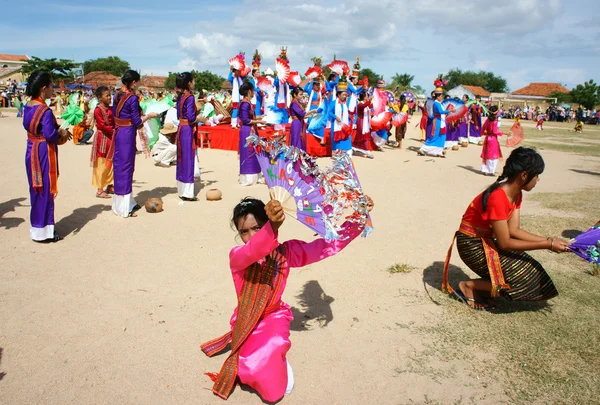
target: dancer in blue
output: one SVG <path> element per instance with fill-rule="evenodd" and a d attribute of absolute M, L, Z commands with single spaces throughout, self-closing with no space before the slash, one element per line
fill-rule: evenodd
<path fill-rule="evenodd" d="M 427 139 L 424 144 L 417 153 L 418 155 L 422 156 L 429 155 L 437 157 L 445 157 L 445 153 L 444 148 L 446 140 L 446 115 L 451 111 L 444 110 L 441 104 L 443 97 L 443 89 L 441 86 L 441 81 L 438 79 L 433 83 L 437 86 L 435 90 L 435 101 L 433 105 L 433 115 L 434 115 L 432 127 L 432 137 Z"/>
<path fill-rule="evenodd" d="M 344 78 L 338 81 L 337 90 L 337 98 L 330 103 L 329 114 L 331 122 L 331 128 L 330 135 L 331 137 L 332 151 L 340 150 L 345 152 L 352 156 L 352 130 L 347 103 L 348 89 L 348 85 Z"/>
<path fill-rule="evenodd" d="M 251 101 L 254 111 L 256 117 L 259 117 L 263 115 L 262 111 L 263 97 L 263 92 L 257 87 L 258 83 L 257 82 L 260 75 L 260 69 L 262 57 L 258 52 L 258 50 L 255 50 L 252 63 L 252 75 L 249 80 L 254 87 L 255 92 L 253 97 Z"/>
<path fill-rule="evenodd" d="M 239 89 L 243 83 L 243 71 L 246 69 L 244 59 L 244 54 L 240 53 L 230 60 L 230 70 L 228 80 L 233 86 L 231 104 L 232 108 L 231 119 L 231 124 L 232 128 L 238 128 L 238 120 L 240 97 Z"/>

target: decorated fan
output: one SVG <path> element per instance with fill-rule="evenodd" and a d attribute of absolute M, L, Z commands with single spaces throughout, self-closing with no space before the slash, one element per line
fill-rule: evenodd
<path fill-rule="evenodd" d="M 80 97 L 79 93 L 72 93 L 68 98 L 68 104 L 71 105 L 78 105 L 79 103 L 79 97 Z"/>
<path fill-rule="evenodd" d="M 246 65 L 245 65 L 243 69 L 241 70 L 240 75 L 241 77 L 245 77 L 249 75 L 247 74 L 250 74 L 252 69 L 250 66 Z"/>
<path fill-rule="evenodd" d="M 364 87 L 368 87 L 369 85 L 369 81 L 367 76 L 364 76 L 362 80 L 361 79 L 360 84 Z"/>
<path fill-rule="evenodd" d="M 306 70 L 305 75 L 308 79 L 314 79 L 322 75 L 323 71 L 322 70 L 319 66 L 314 66 L 309 68 Z"/>
<path fill-rule="evenodd" d="M 154 113 L 161 114 L 166 111 L 171 107 L 167 99 L 163 98 L 160 102 L 154 99 L 150 99 L 146 101 L 145 105 L 142 107 L 144 114 Z"/>
<path fill-rule="evenodd" d="M 406 91 L 401 94 L 402 95 L 406 97 L 406 99 L 415 99 L 415 97 L 413 93 L 409 91 Z"/>
<path fill-rule="evenodd" d="M 468 113 L 468 109 L 464 102 L 454 99 L 448 99 L 441 102 L 442 107 L 443 109 L 451 111 L 446 117 L 446 122 L 451 123 L 457 121 L 463 117 Z"/>
<path fill-rule="evenodd" d="M 569 246 L 569 250 L 587 261 L 596 265 L 600 266 L 600 227 L 597 223 L 595 226 L 582 233 L 570 241 L 572 242 Z"/>
<path fill-rule="evenodd" d="M 231 58 L 228 62 L 230 66 L 237 70 L 241 71 L 245 69 L 246 65 L 242 56 L 240 59 L 240 55 L 236 55 L 235 57 Z"/>
<path fill-rule="evenodd" d="M 374 131 L 378 131 L 383 129 L 387 127 L 388 124 L 392 118 L 392 113 L 388 111 L 385 111 L 372 117 L 371 122 L 371 130 Z"/>
<path fill-rule="evenodd" d="M 280 59 L 276 59 L 276 69 L 277 76 L 280 82 L 282 83 L 286 83 L 290 74 L 290 68 L 288 63 L 287 60 Z"/>
<path fill-rule="evenodd" d="M 399 127 L 403 124 L 407 123 L 409 117 L 407 113 L 401 112 L 393 114 L 391 122 L 395 127 Z"/>
<path fill-rule="evenodd" d="M 374 89 L 372 94 L 373 100 L 372 98 L 373 108 L 373 115 L 377 115 L 380 114 L 386 110 L 387 100 L 387 95 L 381 90 L 377 88 L 375 89 Z"/>
<path fill-rule="evenodd" d="M 299 74 L 299 72 L 295 71 L 294 72 L 290 72 L 289 76 L 287 80 L 287 81 L 291 87 L 297 87 L 299 86 L 301 82 L 301 78 Z"/>
<path fill-rule="evenodd" d="M 507 147 L 514 147 L 520 144 L 524 137 L 523 134 L 523 130 L 519 122 L 515 122 L 511 128 L 510 133 L 509 131 L 510 136 L 507 137 L 506 144 Z"/>
<path fill-rule="evenodd" d="M 257 78 L 257 87 L 262 91 L 266 93 L 270 91 L 272 89 L 273 85 L 273 79 L 269 77 L 265 76 L 264 76 Z"/>
<path fill-rule="evenodd" d="M 316 160 L 298 148 L 287 146 L 281 138 L 269 141 L 254 134 L 248 137 L 248 143 L 253 145 L 272 199 L 278 200 L 282 205 L 285 213 L 293 217 L 327 240 L 341 239 L 342 222 L 354 222 L 365 228 L 364 237 L 370 232 L 371 227 L 367 207 L 367 200 L 362 191 L 348 155 L 344 153 L 335 153 L 333 157 L 333 166 L 323 171 L 319 169 Z"/>
<path fill-rule="evenodd" d="M 383 91 L 387 98 L 387 102 L 389 102 L 393 103 L 395 100 L 395 98 L 392 92 L 387 90 Z"/>
<path fill-rule="evenodd" d="M 469 108 L 474 104 L 479 106 L 483 110 L 484 114 L 489 115 L 489 111 L 487 107 L 482 103 L 481 103 L 476 100 L 471 100 L 466 103 L 467 108 Z"/>
<path fill-rule="evenodd" d="M 334 61 L 327 65 L 327 66 L 331 71 L 336 73 L 339 75 L 345 74 L 345 73 L 349 72 L 349 67 L 347 62 L 342 60 L 334 60 Z"/>
<path fill-rule="evenodd" d="M 69 104 L 66 108 L 64 113 L 60 117 L 64 119 L 64 123 L 61 125 L 61 129 L 65 129 L 68 125 L 74 126 L 78 124 L 83 121 L 84 117 L 84 113 L 77 104 Z"/>

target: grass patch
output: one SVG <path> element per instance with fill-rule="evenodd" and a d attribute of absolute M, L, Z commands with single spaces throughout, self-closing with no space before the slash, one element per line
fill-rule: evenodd
<path fill-rule="evenodd" d="M 400 264 L 396 263 L 388 268 L 387 272 L 391 274 L 404 273 L 410 273 L 415 268 L 407 264 Z"/>
<path fill-rule="evenodd" d="M 434 338 L 437 357 L 444 358 L 444 354 L 452 351 L 458 356 L 468 359 L 472 353 L 486 353 L 491 357 L 484 362 L 469 362 L 474 373 L 496 379 L 504 385 L 504 391 L 511 403 L 558 404 L 568 403 L 579 404 L 597 403 L 600 396 L 600 335 L 600 278 L 589 276 L 589 266 L 576 255 L 567 253 L 559 255 L 546 251 L 533 251 L 531 255 L 541 262 L 552 277 L 561 295 L 547 303 L 512 303 L 504 300 L 502 309 L 495 313 L 484 313 L 471 310 L 464 305 L 440 295 L 445 307 L 444 319 L 439 324 L 417 330 Z M 521 221 L 524 229 L 543 235 L 566 236 L 585 230 L 600 218 L 600 190 L 592 189 L 571 193 L 539 193 L 531 195 L 544 207 L 582 214 L 580 218 L 567 218 L 551 216 L 524 216 Z"/>
<path fill-rule="evenodd" d="M 561 151 L 562 152 L 578 154 L 590 156 L 600 156 L 600 146 L 593 144 L 554 143 L 539 141 L 525 139 L 522 144 L 528 147 L 533 147 L 534 149 L 545 150 Z"/>
<path fill-rule="evenodd" d="M 584 142 L 587 140 L 596 140 L 600 141 L 600 132 L 594 128 L 594 131 L 589 131 L 582 134 L 576 134 L 570 131 L 569 125 L 562 128 L 548 128 L 543 131 L 539 131 L 534 128 L 523 126 L 524 136 L 523 145 L 542 150 L 542 149 L 592 156 L 600 156 L 600 145 L 593 142 Z M 501 130 L 508 132 L 510 127 L 503 126 Z"/>

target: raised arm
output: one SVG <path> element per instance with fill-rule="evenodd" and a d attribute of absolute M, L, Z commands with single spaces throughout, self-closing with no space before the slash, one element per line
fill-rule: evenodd
<path fill-rule="evenodd" d="M 285 242 L 287 263 L 291 267 L 296 268 L 305 266 L 322 260 L 328 257 L 335 255 L 343 249 L 362 232 L 362 228 L 355 223 L 347 222 L 342 225 L 342 231 L 340 232 L 341 240 L 336 240 L 329 242 L 322 238 L 317 239 L 311 242 L 306 242 L 298 240 L 290 240 Z"/>
<path fill-rule="evenodd" d="M 251 265 L 268 256 L 272 251 L 278 247 L 279 243 L 277 239 L 278 233 L 273 230 L 270 222 L 267 222 L 259 231 L 255 233 L 245 245 L 234 247 L 230 252 L 230 267 L 233 273 L 243 271 Z"/>

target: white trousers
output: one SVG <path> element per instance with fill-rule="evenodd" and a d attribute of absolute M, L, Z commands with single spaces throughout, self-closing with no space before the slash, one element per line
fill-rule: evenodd
<path fill-rule="evenodd" d="M 136 202 L 131 193 L 125 195 L 114 195 L 112 202 L 112 211 L 117 215 L 124 217 L 128 217 L 131 212 L 137 203 Z"/>
<path fill-rule="evenodd" d="M 42 241 L 53 238 L 54 236 L 54 225 L 48 225 L 42 228 L 30 227 L 30 236 L 32 240 L 37 241 Z"/>
<path fill-rule="evenodd" d="M 177 186 L 178 194 L 180 197 L 193 198 L 195 197 L 194 192 L 194 183 L 185 183 L 178 181 L 177 182 Z"/>
<path fill-rule="evenodd" d="M 152 155 L 153 161 L 157 164 L 161 163 L 165 165 L 169 165 L 173 162 L 176 161 L 177 153 L 176 145 L 172 145 Z"/>
<path fill-rule="evenodd" d="M 492 160 L 486 160 L 485 163 L 482 163 L 481 168 L 481 172 L 485 174 L 495 174 L 496 169 L 498 161 L 498 159 L 494 159 Z"/>
<path fill-rule="evenodd" d="M 427 155 L 435 156 L 439 156 L 442 155 L 443 151 L 444 148 L 442 147 L 423 145 L 420 149 L 421 151 Z"/>

